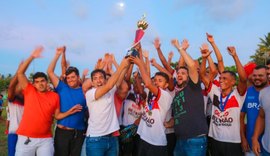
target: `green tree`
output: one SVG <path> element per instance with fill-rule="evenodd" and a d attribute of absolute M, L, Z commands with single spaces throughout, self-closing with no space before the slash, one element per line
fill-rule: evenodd
<path fill-rule="evenodd" d="M 0 80 L 0 92 L 7 90 L 8 87 L 11 79 L 12 77 L 11 73 L 10 75 L 9 73 L 8 76 L 1 75 Z"/>
<path fill-rule="evenodd" d="M 265 64 L 267 59 L 269 59 L 270 49 L 270 33 L 269 33 L 263 37 L 266 37 L 264 38 L 265 39 L 261 38 L 260 39 L 261 42 L 258 45 L 258 49 L 257 49 L 255 54 L 249 57 L 256 63 L 256 64 L 261 65 Z"/>

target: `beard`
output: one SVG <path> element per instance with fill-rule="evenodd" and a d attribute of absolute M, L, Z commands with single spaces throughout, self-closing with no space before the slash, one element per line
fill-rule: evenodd
<path fill-rule="evenodd" d="M 261 89 L 265 87 L 268 83 L 267 81 L 265 82 L 261 82 L 263 83 L 257 84 L 253 83 L 253 86 L 256 88 Z"/>
<path fill-rule="evenodd" d="M 187 81 L 188 80 L 184 81 L 180 84 L 177 83 L 178 88 L 183 88 L 187 85 Z"/>

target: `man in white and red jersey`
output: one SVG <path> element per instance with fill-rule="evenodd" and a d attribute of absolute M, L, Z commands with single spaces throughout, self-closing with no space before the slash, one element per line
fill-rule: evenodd
<path fill-rule="evenodd" d="M 202 81 L 206 87 L 207 92 L 213 103 L 212 111 L 212 115 L 210 123 L 209 135 L 212 139 L 211 140 L 211 148 L 210 146 L 211 155 L 228 155 L 237 156 L 244 155 L 241 148 L 240 125 L 240 114 L 241 110 L 245 97 L 247 86 L 247 79 L 245 71 L 237 55 L 236 51 L 234 47 L 228 47 L 229 54 L 233 57 L 237 70 L 239 76 L 239 80 L 237 88 L 233 88 L 236 82 L 236 73 L 229 71 L 223 71 L 220 76 L 220 88 L 208 80 L 201 77 L 206 81 Z"/>
<path fill-rule="evenodd" d="M 153 95 L 152 97 L 148 99 L 147 103 L 143 109 L 141 120 L 139 125 L 137 133 L 139 134 L 141 139 L 140 142 L 138 153 L 139 156 L 150 156 L 154 155 L 158 156 L 158 155 L 162 156 L 167 155 L 167 146 L 166 148 L 167 143 L 164 124 L 167 112 L 169 110 L 172 99 L 171 95 L 166 91 L 168 85 L 169 79 L 168 75 L 162 72 L 156 72 L 154 79 L 154 85 L 152 82 L 146 71 L 145 66 L 142 60 L 137 57 L 131 57 L 130 59 L 139 67 L 142 77 L 144 81 L 145 85 Z"/>

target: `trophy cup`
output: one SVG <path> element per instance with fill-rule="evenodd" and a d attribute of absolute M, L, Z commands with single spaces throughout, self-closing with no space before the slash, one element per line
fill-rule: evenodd
<path fill-rule="evenodd" d="M 128 51 L 126 57 L 130 56 L 130 55 L 135 57 L 138 56 L 139 58 L 139 53 L 134 47 L 139 43 L 140 43 L 141 40 L 144 34 L 144 30 L 146 30 L 148 26 L 148 24 L 146 20 L 145 21 L 146 15 L 144 14 L 141 19 L 141 20 L 138 21 L 137 24 L 138 29 L 136 31 L 134 43 L 130 49 Z"/>

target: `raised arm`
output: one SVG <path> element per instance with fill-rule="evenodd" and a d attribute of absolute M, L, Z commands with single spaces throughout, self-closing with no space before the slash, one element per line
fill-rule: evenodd
<path fill-rule="evenodd" d="M 145 58 L 145 62 L 146 70 L 150 78 L 151 75 L 150 70 L 150 65 L 149 56 L 149 52 L 145 50 L 143 52 L 143 57 Z"/>
<path fill-rule="evenodd" d="M 32 61 L 33 59 L 38 58 L 40 57 L 42 52 L 44 48 L 41 46 L 40 46 L 35 49 L 34 50 L 30 56 L 30 57 L 25 60 L 19 68 L 17 73 L 18 75 L 18 79 L 19 85 L 22 89 L 26 88 L 28 84 L 28 80 L 26 76 L 25 77 L 25 72 L 27 69 L 29 65 Z"/>
<path fill-rule="evenodd" d="M 61 60 L 61 77 L 65 78 L 65 74 L 66 70 L 68 67 L 67 61 L 66 58 L 66 52 L 65 54 L 66 50 L 66 47 L 64 47 L 64 48 Z"/>
<path fill-rule="evenodd" d="M 159 58 L 162 64 L 165 68 L 167 70 L 171 73 L 173 73 L 173 70 L 169 63 L 167 61 L 162 52 L 161 47 L 160 49 L 161 45 L 160 40 L 159 38 L 155 38 L 154 43 L 154 45 L 158 53 Z"/>
<path fill-rule="evenodd" d="M 223 58 L 214 40 L 213 36 L 207 33 L 206 32 L 208 42 L 210 43 L 215 53 L 218 63 L 218 69 L 219 73 L 222 73 L 224 70 L 225 69 L 224 66 Z"/>
<path fill-rule="evenodd" d="M 17 74 L 18 68 L 15 74 L 11 80 L 10 79 L 10 83 L 8 89 L 8 100 L 12 100 L 11 101 L 14 99 L 16 92 L 16 87 L 18 83 L 18 79 Z M 18 69 L 22 64 L 23 62 L 20 63 Z"/>
<path fill-rule="evenodd" d="M 173 57 L 174 55 L 173 51 L 170 51 L 168 55 L 168 64 L 170 65 Z"/>
<path fill-rule="evenodd" d="M 178 51 L 183 58 L 185 62 L 186 63 L 189 70 L 189 76 L 191 80 L 195 83 L 198 83 L 199 78 L 199 74 L 198 74 L 196 65 L 194 61 L 188 54 L 186 51 L 186 50 L 189 46 L 189 44 L 187 40 L 183 40 L 182 45 L 182 47 L 179 43 L 177 39 L 173 39 L 171 42 L 172 44 Z"/>
<path fill-rule="evenodd" d="M 89 73 L 89 69 L 84 69 L 82 75 L 82 79 L 81 77 L 82 84 L 86 79 L 86 77 Z"/>
<path fill-rule="evenodd" d="M 247 77 L 244 69 L 240 61 L 236 52 L 236 51 L 235 47 L 229 46 L 231 47 L 227 47 L 227 49 L 229 53 L 233 58 L 236 66 L 237 72 L 239 76 L 239 82 L 237 86 L 238 91 L 240 95 L 244 95 L 247 89 Z"/>
<path fill-rule="evenodd" d="M 119 67 L 116 71 L 109 79 L 106 84 L 100 87 L 98 87 L 95 93 L 95 99 L 98 99 L 104 95 L 111 89 L 112 89 L 115 84 L 117 83 L 118 79 L 124 69 L 125 71 L 127 67 L 128 69 L 129 64 L 130 64 L 128 60 L 129 59 L 123 59 L 123 61 L 121 63 Z"/>
<path fill-rule="evenodd" d="M 59 82 L 59 79 L 57 75 L 54 72 L 56 64 L 59 58 L 63 52 L 64 50 L 65 52 L 65 46 L 61 47 L 58 47 L 56 50 L 56 51 L 55 55 L 53 59 L 49 65 L 47 71 L 47 73 L 54 87 L 58 87 L 57 86 Z"/>
<path fill-rule="evenodd" d="M 146 86 L 156 97 L 158 94 L 158 89 L 154 84 L 153 85 L 151 80 L 147 73 L 146 69 L 145 69 L 143 61 L 141 60 L 137 57 L 130 57 L 131 61 L 138 66 L 143 80 L 145 84 L 145 88 Z"/>
<path fill-rule="evenodd" d="M 207 59 L 210 54 L 210 52 L 208 48 L 203 45 L 202 46 L 200 49 L 202 57 L 202 60 L 199 72 L 201 80 L 206 88 L 208 88 L 210 82 L 209 75 L 207 77 L 206 72 L 206 63 Z"/>

